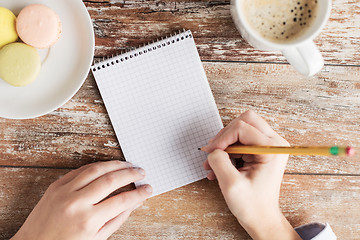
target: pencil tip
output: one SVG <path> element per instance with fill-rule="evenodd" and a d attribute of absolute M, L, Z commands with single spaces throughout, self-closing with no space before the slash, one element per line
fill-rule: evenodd
<path fill-rule="evenodd" d="M 198 148 L 198 150 L 201 150 L 201 148 Z"/>

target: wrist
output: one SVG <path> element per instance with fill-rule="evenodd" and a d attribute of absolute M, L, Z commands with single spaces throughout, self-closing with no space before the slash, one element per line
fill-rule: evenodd
<path fill-rule="evenodd" d="M 301 240 L 300 236 L 296 232 L 294 229 L 281 212 L 280 210 L 272 213 L 260 214 L 256 220 L 254 219 L 245 223 L 245 222 L 238 221 L 248 233 L 254 240 L 264 240 L 262 239 L 271 240 Z"/>

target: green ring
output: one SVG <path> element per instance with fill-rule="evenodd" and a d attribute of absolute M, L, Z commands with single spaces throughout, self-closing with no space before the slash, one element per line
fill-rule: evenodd
<path fill-rule="evenodd" d="M 330 153 L 333 155 L 338 155 L 339 153 L 339 147 L 335 146 L 334 146 L 330 148 Z"/>

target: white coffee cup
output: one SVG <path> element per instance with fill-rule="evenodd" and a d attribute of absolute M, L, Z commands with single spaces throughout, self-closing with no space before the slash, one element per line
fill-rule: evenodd
<path fill-rule="evenodd" d="M 331 0 L 318 0 L 318 4 L 317 15 L 312 24 L 305 32 L 294 40 L 282 43 L 273 42 L 266 39 L 250 26 L 245 17 L 245 15 L 242 11 L 242 1 L 253 1 L 251 0 L 231 0 L 231 14 L 236 25 L 242 36 L 249 44 L 258 49 L 262 50 L 281 51 L 288 61 L 297 71 L 306 76 L 311 76 L 320 71 L 324 64 L 323 57 L 314 43 L 313 40 L 320 32 L 326 23 L 330 15 L 331 7 Z"/>

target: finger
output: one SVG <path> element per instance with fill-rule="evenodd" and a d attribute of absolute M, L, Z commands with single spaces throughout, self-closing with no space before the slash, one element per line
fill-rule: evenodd
<path fill-rule="evenodd" d="M 92 163 L 92 164 L 85 165 L 77 169 L 71 171 L 67 173 L 56 181 L 55 180 L 54 184 L 61 186 L 59 185 L 64 185 L 69 182 L 73 179 L 79 174 L 83 171 L 91 166 L 96 163 Z"/>
<path fill-rule="evenodd" d="M 278 136 L 278 135 L 270 126 L 265 120 L 253 111 L 251 110 L 249 110 L 241 114 L 239 118 L 250 125 L 254 127 L 267 136 L 270 137 Z"/>
<path fill-rule="evenodd" d="M 94 164 L 87 168 L 79 174 L 70 182 L 68 184 L 72 190 L 76 191 L 84 187 L 95 180 L 96 179 L 110 172 L 132 167 L 131 163 L 120 161 L 108 161 L 104 162 L 98 162 Z"/>
<path fill-rule="evenodd" d="M 127 220 L 130 215 L 132 211 L 132 209 L 130 209 L 123 212 L 113 219 L 108 222 L 101 228 L 97 234 L 96 239 L 102 240 L 107 239 L 116 231 L 120 228 L 123 223 Z"/>
<path fill-rule="evenodd" d="M 211 168 L 208 162 L 208 160 L 207 160 L 203 162 L 203 168 L 206 170 L 211 170 Z"/>
<path fill-rule="evenodd" d="M 210 144 L 216 139 L 223 134 L 223 133 L 226 129 L 226 127 L 222 128 L 215 136 L 214 138 L 213 136 L 213 138 L 209 140 L 208 144 Z"/>
<path fill-rule="evenodd" d="M 79 190 L 79 195 L 88 202 L 92 204 L 98 203 L 109 195 L 116 190 L 129 184 L 142 179 L 145 177 L 145 171 L 140 168 L 129 168 L 127 169 L 123 169 L 116 171 L 110 172 L 102 176 L 90 183 L 90 184 Z"/>
<path fill-rule="evenodd" d="M 211 170 L 207 175 L 208 180 L 215 180 L 216 178 L 216 177 L 215 173 Z"/>
<path fill-rule="evenodd" d="M 226 127 L 222 128 L 214 138 L 210 139 L 207 145 L 208 146 L 210 145 L 216 140 L 223 135 L 223 134 L 227 129 L 231 127 L 234 121 L 233 121 L 229 123 Z"/>
<path fill-rule="evenodd" d="M 208 162 L 208 160 L 207 160 L 203 162 L 203 165 L 204 169 L 209 171 L 208 175 L 207 173 L 207 177 L 209 180 L 213 180 L 217 178 L 216 177 L 210 166 Z"/>
<path fill-rule="evenodd" d="M 144 201 L 151 196 L 153 190 L 150 185 L 145 185 L 131 191 L 123 192 L 104 201 L 96 205 L 95 206 L 95 211 L 97 211 L 99 217 L 100 215 L 104 223 L 114 218 L 121 213 L 127 210 L 133 206 L 140 203 Z"/>
<path fill-rule="evenodd" d="M 118 230 L 121 226 L 128 218 L 132 212 L 134 210 L 142 205 L 142 203 L 138 204 L 136 206 L 121 213 L 117 216 L 111 220 L 106 223 L 99 231 L 97 234 L 96 239 L 102 240 L 104 239 L 108 239 L 114 232 Z"/>
<path fill-rule="evenodd" d="M 242 159 L 243 159 L 244 163 L 244 167 L 240 169 L 245 170 L 246 168 L 250 169 L 254 169 L 255 167 L 258 169 L 263 169 L 261 170 L 267 169 L 267 174 L 268 174 L 282 177 L 287 163 L 288 157 L 288 155 L 283 155 L 279 156 L 279 155 L 268 154 L 265 158 L 264 155 L 244 155 Z M 266 163 L 271 163 L 272 164 L 268 164 Z M 265 176 L 266 174 L 262 174 Z"/>
<path fill-rule="evenodd" d="M 220 187 L 221 188 L 224 186 L 230 186 L 234 180 L 238 178 L 239 174 L 238 170 L 235 168 L 230 159 L 228 154 L 222 150 L 216 149 L 216 150 L 209 154 L 208 157 L 209 164 L 214 172 L 217 179 L 218 179 Z"/>
<path fill-rule="evenodd" d="M 239 142 L 245 145 L 271 145 L 271 139 L 254 127 L 245 122 L 238 118 L 234 122 L 230 127 L 226 129 L 222 135 L 211 144 L 207 146 L 203 150 L 210 153 L 216 149 L 224 150 L 230 145 Z"/>
<path fill-rule="evenodd" d="M 243 154 L 242 160 L 245 162 L 249 163 L 250 162 L 254 162 L 254 157 L 258 155 L 254 155 L 246 154 L 244 156 Z"/>

